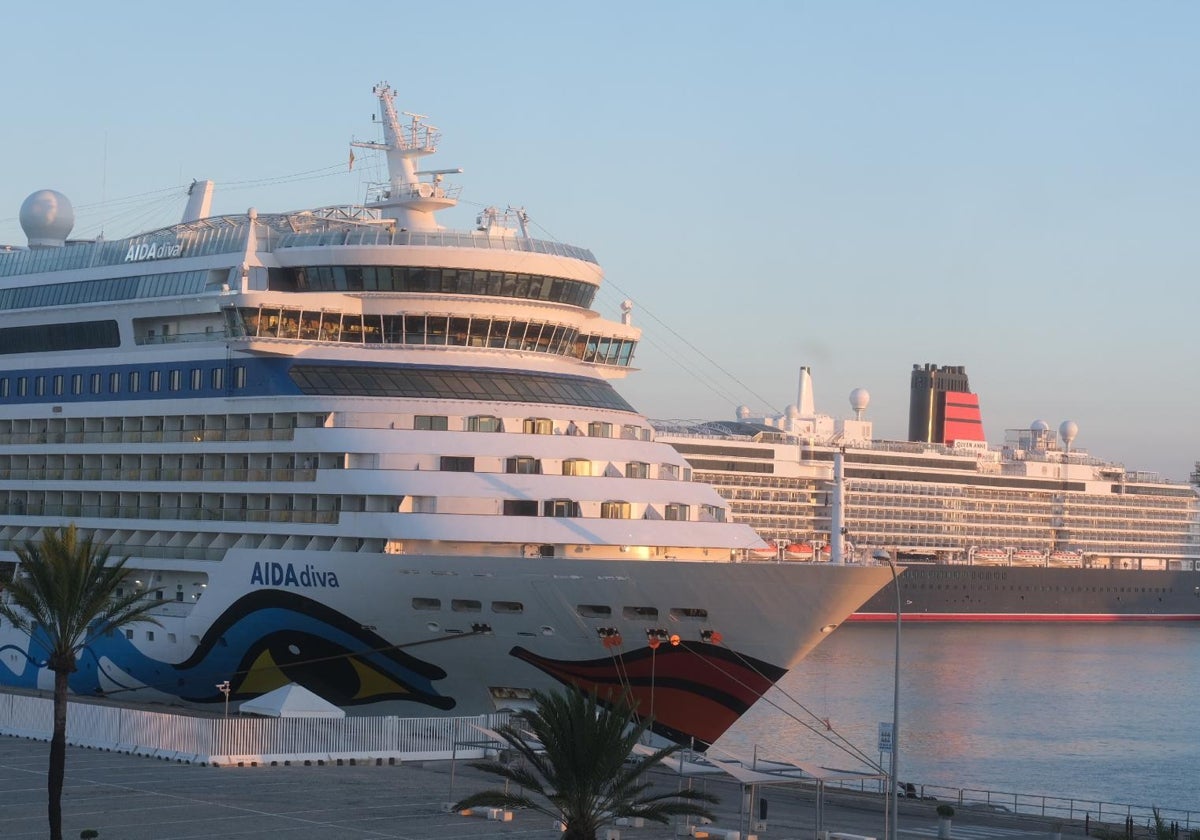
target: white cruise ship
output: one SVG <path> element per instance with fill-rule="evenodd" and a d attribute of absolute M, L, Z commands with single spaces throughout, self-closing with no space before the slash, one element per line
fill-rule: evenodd
<path fill-rule="evenodd" d="M 1074 445 L 1079 426 L 1064 420 L 1056 434 L 1044 420 L 1007 433 L 1003 446 L 989 447 L 984 436 L 978 396 L 970 392 L 962 366 L 917 365 L 912 372 L 909 441 L 877 440 L 865 414 L 870 395 L 860 387 L 849 395 L 854 416 L 839 420 L 815 410 L 810 370 L 802 368 L 797 402 L 779 416 L 754 417 L 743 407 L 734 421 L 655 421 L 658 440 L 671 443 L 688 461 L 697 480 L 714 485 L 731 506 L 731 518 L 753 526 L 772 545 L 761 553 L 794 560 L 826 560 L 833 537 L 835 455 L 843 455 L 842 505 L 846 552 L 861 559 L 882 551 L 908 565 L 901 582 L 906 621 L 1039 621 L 1200 620 L 1200 500 L 1196 488 L 1096 458 Z M 853 618 L 860 620 L 893 620 L 896 600 L 889 588 L 873 597 Z"/>
<path fill-rule="evenodd" d="M 90 647 L 70 681 L 73 692 L 195 705 L 223 703 L 217 684 L 229 680 L 234 704 L 293 681 L 359 714 L 475 714 L 519 704 L 532 690 L 567 683 L 608 690 L 627 686 L 664 735 L 711 743 L 819 641 L 891 578 L 887 567 L 759 562 L 752 552 L 764 545 L 751 528 L 727 520 L 727 504 L 712 488 L 693 482 L 689 466 L 612 387 L 629 370 L 639 335 L 628 308 L 614 321 L 590 309 L 603 275 L 590 251 L 527 236 L 524 216 L 484 210 L 474 231 L 446 231 L 435 218 L 458 198 L 445 169 L 418 168 L 440 137 L 420 116 L 396 114 L 391 88 L 378 85 L 383 140 L 353 144 L 385 155 L 390 180 L 373 187 L 364 206 L 211 217 L 212 183 L 195 183 L 181 224 L 112 242 L 71 240 L 72 210 L 64 195 L 47 189 L 28 197 L 20 212 L 29 247 L 0 249 L 0 576 L 17 574 L 14 549 L 72 521 L 131 562 L 128 583 L 160 602 L 159 626 L 135 625 Z M 51 677 L 12 626 L 0 627 L 0 684 L 49 687 Z"/>

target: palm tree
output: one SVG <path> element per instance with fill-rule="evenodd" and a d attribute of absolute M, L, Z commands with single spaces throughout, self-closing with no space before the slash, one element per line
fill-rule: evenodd
<path fill-rule="evenodd" d="M 510 766 L 494 761 L 474 762 L 471 766 L 500 777 L 547 801 L 548 805 L 527 795 L 498 790 L 485 791 L 466 797 L 453 807 L 458 810 L 480 806 L 528 808 L 545 814 L 565 824 L 564 840 L 593 840 L 602 825 L 618 817 L 638 817 L 666 824 L 673 815 L 691 815 L 712 818 L 710 811 L 690 799 L 711 803 L 718 801 L 711 794 L 688 790 L 650 794 L 650 784 L 641 780 L 644 773 L 681 748 L 674 745 L 628 760 L 651 721 L 638 721 L 625 696 L 605 710 L 594 696 L 574 687 L 557 694 L 534 693 L 536 708 L 518 716 L 529 728 L 528 736 L 511 723 L 496 730 L 502 739 L 525 760 L 521 765 Z"/>
<path fill-rule="evenodd" d="M 0 614 L 30 637 L 30 656 L 45 654 L 44 666 L 54 672 L 53 723 L 48 776 L 48 812 L 51 840 L 62 840 L 61 802 L 66 760 L 66 719 L 69 676 L 76 670 L 76 656 L 96 638 L 134 621 L 158 622 L 147 615 L 156 602 L 144 600 L 144 592 L 136 591 L 121 595 L 115 594 L 124 576 L 125 558 L 109 564 L 109 549 L 94 545 L 91 537 L 81 540 L 73 523 L 60 534 L 56 529 L 44 528 L 40 544 L 28 540 L 23 548 L 16 548 L 20 573 L 5 587 L 6 599 L 0 601 Z"/>

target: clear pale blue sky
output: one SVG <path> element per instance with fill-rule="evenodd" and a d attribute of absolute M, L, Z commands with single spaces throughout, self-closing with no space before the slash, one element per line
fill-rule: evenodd
<path fill-rule="evenodd" d="M 780 2 L 277 3 L 23 3 L 6 10 L 0 68 L 5 93 L 0 142 L 0 243 L 25 244 L 16 217 L 22 199 L 37 188 L 59 188 L 77 205 L 76 235 L 116 237 L 177 221 L 183 200 L 153 193 L 207 177 L 218 181 L 217 212 L 270 211 L 361 200 L 369 159 L 345 172 L 349 138 L 373 139 L 371 84 L 385 79 L 399 90 L 398 106 L 427 114 L 445 132 L 438 166 L 462 166 L 463 204 L 443 222 L 467 228 L 481 205 L 524 205 L 538 234 L 593 249 L 612 283 L 598 307 L 611 318 L 627 295 L 646 334 L 623 393 L 651 417 L 729 418 L 740 402 L 762 411 L 794 401 L 798 365 L 813 366 L 819 410 L 845 416 L 852 387 L 868 387 L 878 435 L 905 436 L 908 377 L 913 362 L 965 365 L 981 398 L 989 440 L 1038 418 L 1079 423 L 1078 447 L 1183 480 L 1200 454 L 1200 341 L 1195 333 L 1200 209 L 1200 5 L 1181 2 Z"/>

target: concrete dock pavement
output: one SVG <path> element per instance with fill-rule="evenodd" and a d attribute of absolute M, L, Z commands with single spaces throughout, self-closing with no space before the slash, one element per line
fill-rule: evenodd
<path fill-rule="evenodd" d="M 198 838 L 301 840 L 341 840 L 450 838 L 523 838 L 555 840 L 561 835 L 546 816 L 517 810 L 509 822 L 445 813 L 444 803 L 478 790 L 502 786 L 504 782 L 473 769 L 464 761 L 419 762 L 387 766 L 303 766 L 215 767 L 181 764 L 118 753 L 69 747 L 63 806 L 65 838 L 76 838 L 85 828 L 99 831 L 99 840 L 180 840 Z M 46 773 L 47 743 L 3 736 L 0 740 L 0 839 L 46 837 Z M 813 840 L 817 831 L 814 791 L 790 787 L 757 790 L 753 815 L 758 816 L 758 797 L 768 800 L 767 830 L 758 832 L 759 840 Z M 1049 840 L 1050 821 L 960 810 L 954 819 L 952 840 Z M 883 839 L 883 800 L 827 792 L 823 816 L 823 829 Z M 938 837 L 933 803 L 902 803 L 899 836 L 905 840 L 924 840 Z M 734 782 L 709 779 L 701 785 L 718 796 L 716 828 L 738 830 L 741 792 Z M 640 828 L 617 827 L 622 840 L 665 840 L 677 838 L 676 827 L 649 823 Z M 653 774 L 655 785 L 676 787 L 677 777 L 664 772 Z M 1069 825 L 1065 833 L 1083 833 Z"/>

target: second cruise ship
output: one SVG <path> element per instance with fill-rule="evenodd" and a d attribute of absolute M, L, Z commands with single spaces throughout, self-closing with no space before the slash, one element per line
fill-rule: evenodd
<path fill-rule="evenodd" d="M 834 536 L 835 460 L 841 455 L 844 543 L 850 556 L 864 563 L 880 551 L 907 567 L 900 581 L 906 621 L 1200 621 L 1200 498 L 1195 485 L 1176 483 L 1091 456 L 1075 445 L 1078 424 L 1064 420 L 1056 431 L 1044 420 L 1007 432 L 1003 446 L 990 447 L 985 438 L 979 399 L 971 390 L 963 366 L 915 365 L 911 373 L 909 440 L 877 440 L 865 414 L 871 396 L 861 387 L 850 394 L 851 417 L 839 419 L 815 411 L 811 372 L 802 368 L 797 402 L 781 416 L 754 417 L 743 407 L 736 420 L 703 422 L 655 421 L 659 439 L 670 442 L 688 461 L 697 480 L 714 484 L 730 504 L 733 519 L 752 525 L 771 545 L 762 554 L 797 561 L 828 561 Z M 856 612 L 854 620 L 893 620 L 897 602 L 889 586 Z"/>

